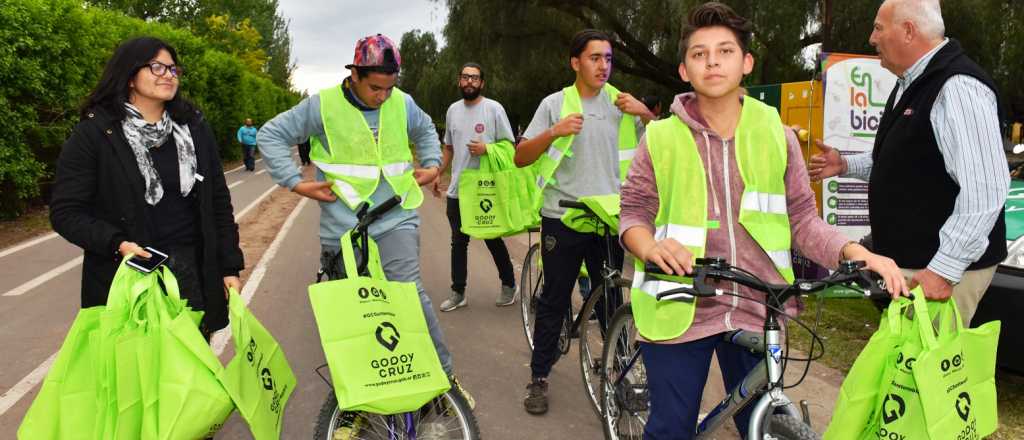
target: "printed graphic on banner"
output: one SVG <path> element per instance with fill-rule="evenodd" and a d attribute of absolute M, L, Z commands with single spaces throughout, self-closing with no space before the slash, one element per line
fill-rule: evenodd
<path fill-rule="evenodd" d="M 896 83 L 896 76 L 884 69 L 877 58 L 858 55 L 840 54 L 822 54 L 825 87 L 823 141 L 846 157 L 871 150 L 886 101 Z M 869 233 L 868 199 L 868 185 L 864 181 L 845 178 L 830 178 L 825 180 L 822 190 L 822 211 L 824 219 L 830 224 L 839 227 L 850 239 L 857 240 Z"/>

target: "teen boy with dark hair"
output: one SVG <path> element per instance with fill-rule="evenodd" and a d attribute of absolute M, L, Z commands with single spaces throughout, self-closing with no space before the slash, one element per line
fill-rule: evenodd
<path fill-rule="evenodd" d="M 904 280 L 894 262 L 853 243 L 819 218 L 798 142 L 792 132 L 784 128 L 776 110 L 742 93 L 740 82 L 754 67 L 749 48 L 752 30 L 749 22 L 722 3 L 710 2 L 693 9 L 681 31 L 679 76 L 693 86 L 695 92 L 676 95 L 671 105 L 671 116 L 648 125 L 622 190 L 620 232 L 623 244 L 638 260 L 631 300 L 649 385 L 650 412 L 643 436 L 648 439 L 692 439 L 712 353 L 716 353 L 726 388 L 731 389 L 762 359 L 723 340 L 722 333 L 736 329 L 762 332 L 764 306 L 728 295 L 692 302 L 655 301 L 659 291 L 679 285 L 644 282 L 643 262 L 655 263 L 668 274 L 690 274 L 695 256 L 721 257 L 773 284 L 794 280 L 789 249 L 795 248 L 815 262 L 834 269 L 841 259 L 861 260 L 885 278 L 892 292 L 905 292 Z M 729 282 L 720 287 L 747 298 L 764 298 L 762 293 Z M 733 417 L 741 436 L 745 439 L 752 405 Z M 788 314 L 796 315 L 795 300 L 785 305 Z"/>

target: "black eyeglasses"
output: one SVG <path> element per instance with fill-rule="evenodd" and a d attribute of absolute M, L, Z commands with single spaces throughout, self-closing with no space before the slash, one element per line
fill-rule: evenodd
<path fill-rule="evenodd" d="M 183 73 L 182 67 L 175 65 L 169 65 L 156 61 L 146 64 L 152 74 L 156 76 L 164 76 L 168 71 L 174 77 L 180 77 Z"/>
<path fill-rule="evenodd" d="M 457 76 L 459 80 L 469 82 L 480 82 L 482 79 L 480 75 L 466 74 L 461 74 Z"/>

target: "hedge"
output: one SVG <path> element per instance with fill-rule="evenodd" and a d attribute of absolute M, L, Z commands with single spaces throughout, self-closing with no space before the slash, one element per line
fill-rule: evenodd
<path fill-rule="evenodd" d="M 164 40 L 176 48 L 180 63 L 185 69 L 181 84 L 182 93 L 198 105 L 213 126 L 224 159 L 232 160 L 241 157 L 234 134 L 245 117 L 251 117 L 259 124 L 295 104 L 299 97 L 292 91 L 276 86 L 264 74 L 247 70 L 240 60 L 229 54 L 212 49 L 205 41 L 186 30 L 159 23 L 131 18 L 117 12 L 86 6 L 76 0 L 5 0 L 0 12 L 0 217 L 14 217 L 23 212 L 28 202 L 46 193 L 39 188 L 48 186 L 61 145 L 79 119 L 78 107 L 98 80 L 106 61 L 120 42 L 137 36 L 153 36 Z"/>

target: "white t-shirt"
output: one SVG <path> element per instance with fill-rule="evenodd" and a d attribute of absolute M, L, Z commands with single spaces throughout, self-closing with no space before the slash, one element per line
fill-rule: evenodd
<path fill-rule="evenodd" d="M 501 104 L 485 97 L 479 103 L 470 106 L 466 104 L 465 100 L 460 100 L 452 104 L 448 109 L 446 115 L 446 127 L 444 137 L 444 143 L 453 147 L 452 169 L 452 179 L 447 192 L 447 198 L 458 198 L 458 182 L 461 171 L 467 168 L 475 169 L 479 168 L 479 158 L 471 154 L 467 146 L 472 140 L 479 140 L 486 144 L 491 144 L 501 140 L 507 140 L 514 143 L 514 136 L 505 111 Z"/>

